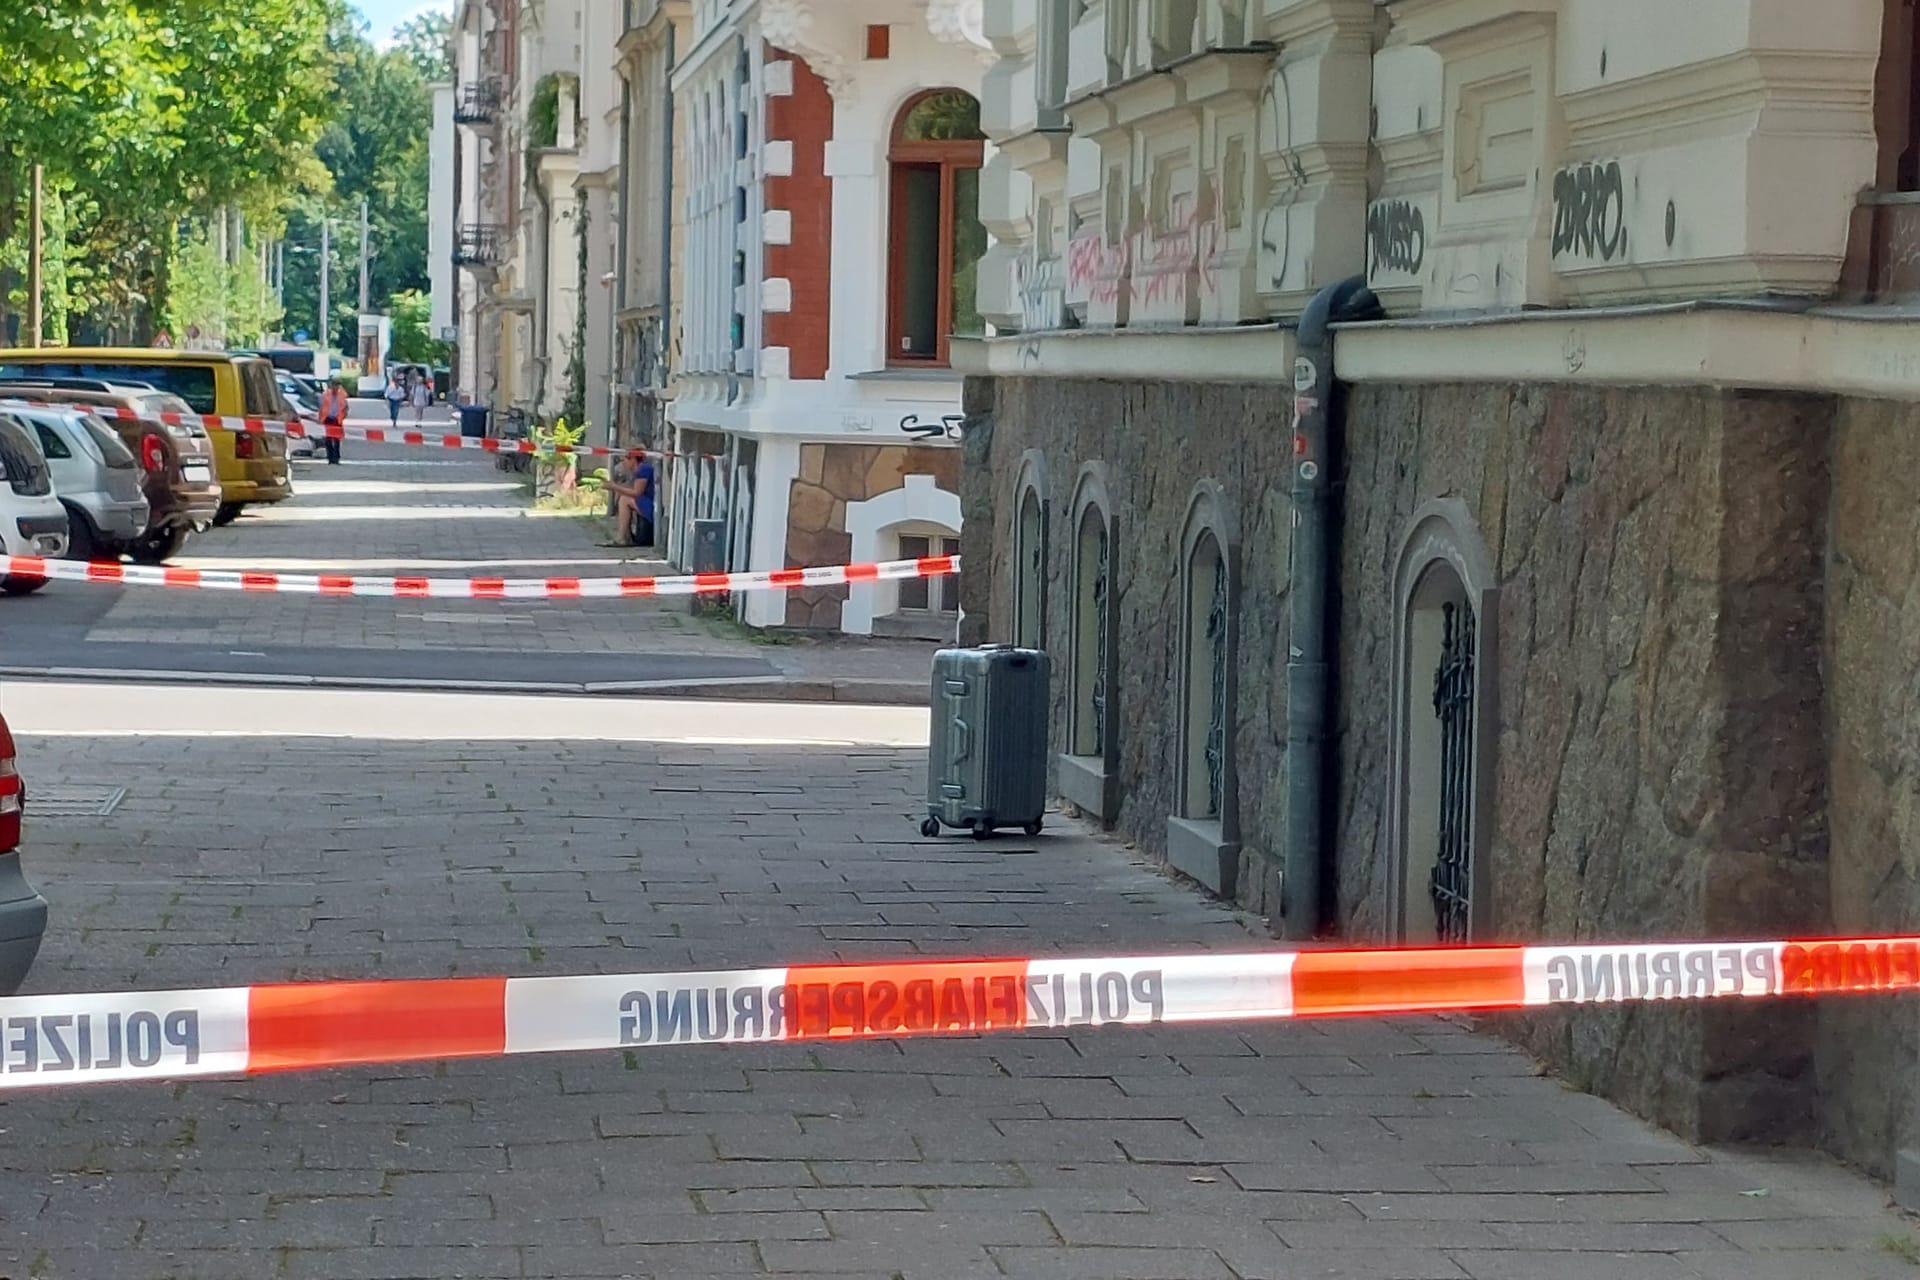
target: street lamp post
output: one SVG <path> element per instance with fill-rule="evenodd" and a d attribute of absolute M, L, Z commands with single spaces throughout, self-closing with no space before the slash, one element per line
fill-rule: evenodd
<path fill-rule="evenodd" d="M 330 219 L 322 218 L 318 312 L 318 336 L 322 351 L 331 351 L 330 330 Z"/>

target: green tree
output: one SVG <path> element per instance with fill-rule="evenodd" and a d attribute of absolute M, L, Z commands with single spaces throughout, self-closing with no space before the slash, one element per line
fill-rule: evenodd
<path fill-rule="evenodd" d="M 452 26 L 450 16 L 444 12 L 426 12 L 416 16 L 400 26 L 395 33 L 396 47 L 407 56 L 424 80 L 431 82 L 450 80 L 454 74 L 448 59 L 448 43 Z"/>
<path fill-rule="evenodd" d="M 430 287 L 427 253 L 429 206 L 429 145 L 432 122 L 432 87 L 404 49 L 375 50 L 361 24 L 341 19 L 327 37 L 334 54 L 343 113 L 323 132 L 315 151 L 331 178 L 327 194 L 305 201 L 288 217 L 288 243 L 302 252 L 288 257 L 285 297 L 289 324 L 311 330 L 317 325 L 320 219 L 333 218 L 332 295 L 335 343 L 350 347 L 357 341 L 352 318 L 358 304 L 358 235 L 361 197 L 369 201 L 371 249 L 370 304 L 376 310 L 388 309 L 397 295 Z"/>
<path fill-rule="evenodd" d="M 78 309 L 112 311 L 110 326 L 165 310 L 178 220 L 230 205 L 279 207 L 313 177 L 312 150 L 322 124 L 334 111 L 335 66 L 326 33 L 345 13 L 343 0 L 15 0 L 0 7 L 0 246 L 23 239 L 18 199 L 33 163 L 45 164 L 48 190 L 70 206 L 62 248 L 69 258 L 69 301 Z M 16 313 L 18 289 L 0 287 L 0 325 Z"/>
<path fill-rule="evenodd" d="M 438 365 L 446 363 L 450 353 L 449 345 L 436 339 L 431 331 L 431 299 L 423 292 L 410 290 L 394 296 L 390 304 L 391 330 L 390 358 L 393 362 Z"/>

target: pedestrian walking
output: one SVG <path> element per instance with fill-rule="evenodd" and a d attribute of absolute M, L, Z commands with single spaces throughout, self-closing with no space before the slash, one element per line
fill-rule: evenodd
<path fill-rule="evenodd" d="M 389 374 L 385 395 L 390 416 L 390 424 L 397 428 L 400 418 L 401 410 L 408 397 L 408 393 L 397 374 Z"/>
<path fill-rule="evenodd" d="M 426 408 L 432 403 L 433 395 L 430 383 L 426 377 L 416 374 L 414 387 L 412 393 L 412 402 L 414 409 L 414 421 L 416 426 L 422 424 Z"/>
<path fill-rule="evenodd" d="M 335 374 L 321 400 L 320 416 L 328 465 L 340 464 L 341 440 L 331 432 L 333 428 L 344 428 L 349 410 L 349 401 L 342 377 Z"/>

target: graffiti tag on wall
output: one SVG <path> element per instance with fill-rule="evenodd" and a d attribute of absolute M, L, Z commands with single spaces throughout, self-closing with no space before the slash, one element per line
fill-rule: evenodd
<path fill-rule="evenodd" d="M 1084 298 L 1095 304 L 1111 305 L 1118 299 L 1121 283 L 1127 274 L 1128 244 L 1124 241 L 1110 248 L 1097 233 L 1079 237 L 1070 242 L 1068 257 L 1068 287 L 1071 298 Z"/>
<path fill-rule="evenodd" d="M 1554 225 L 1552 243 L 1552 256 L 1574 255 L 1611 262 L 1626 256 L 1628 236 L 1623 172 L 1618 161 L 1603 164 L 1585 163 L 1557 171 L 1554 181 Z"/>
<path fill-rule="evenodd" d="M 1388 271 L 1416 274 L 1423 268 L 1426 243 L 1425 215 L 1419 206 L 1404 200 L 1381 200 L 1372 205 L 1367 216 L 1367 238 L 1371 275 L 1377 275 Z"/>

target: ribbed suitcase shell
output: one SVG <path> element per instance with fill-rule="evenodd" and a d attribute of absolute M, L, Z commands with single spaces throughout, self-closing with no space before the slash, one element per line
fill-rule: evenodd
<path fill-rule="evenodd" d="M 1043 651 L 995 645 L 938 651 L 933 663 L 931 736 L 928 789 L 929 818 L 922 824 L 923 835 L 937 835 L 941 825 L 970 829 L 981 839 L 1004 827 L 1021 827 L 1037 835 L 1046 806 L 1050 660 Z"/>

